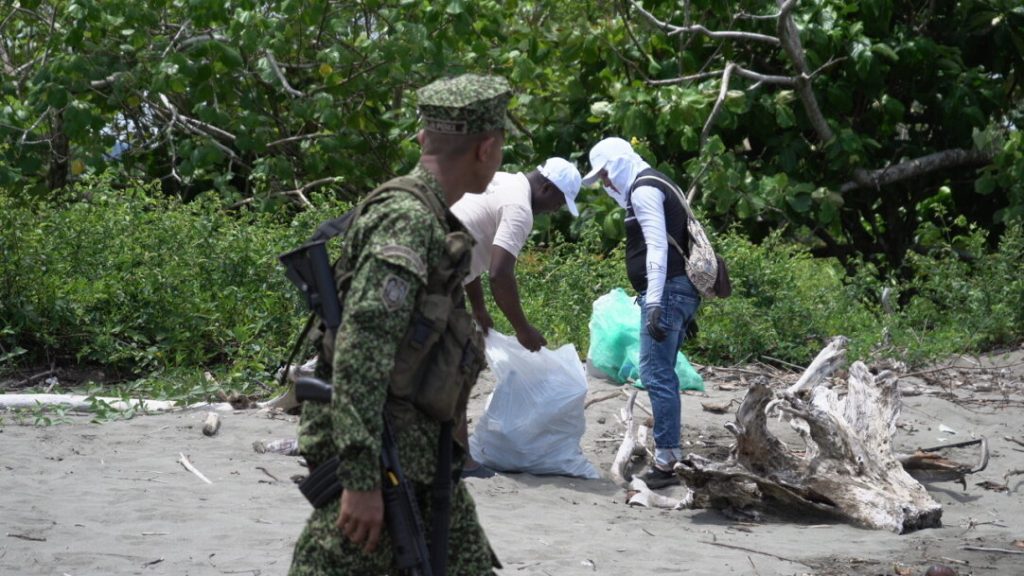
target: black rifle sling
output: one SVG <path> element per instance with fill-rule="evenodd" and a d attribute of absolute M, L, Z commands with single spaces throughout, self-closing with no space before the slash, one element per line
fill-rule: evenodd
<path fill-rule="evenodd" d="M 432 508 L 434 512 L 432 517 L 430 555 L 433 574 L 443 575 L 447 573 L 448 546 L 450 527 L 450 512 L 452 493 L 452 435 L 453 423 L 449 421 L 442 423 L 438 444 L 438 458 L 432 496 Z"/>

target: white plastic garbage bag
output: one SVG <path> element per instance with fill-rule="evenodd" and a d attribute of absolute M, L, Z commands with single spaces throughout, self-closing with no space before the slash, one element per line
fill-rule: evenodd
<path fill-rule="evenodd" d="M 598 472 L 586 459 L 580 447 L 580 440 L 585 430 L 584 404 L 587 388 L 585 370 L 573 345 L 569 344 L 555 350 L 544 348 L 534 354 L 522 347 L 515 338 L 491 330 L 486 340 L 486 353 L 489 365 L 496 377 L 496 387 L 488 399 L 484 413 L 476 425 L 470 440 L 471 455 L 476 460 L 498 471 L 566 475 L 588 478 L 599 478 Z"/>

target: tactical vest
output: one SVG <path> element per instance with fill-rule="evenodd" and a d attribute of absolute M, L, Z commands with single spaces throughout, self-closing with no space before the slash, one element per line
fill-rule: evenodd
<path fill-rule="evenodd" d="M 367 207 L 400 193 L 412 194 L 432 212 L 446 232 L 445 245 L 439 265 L 428 270 L 427 283 L 418 293 L 411 322 L 397 350 L 390 381 L 387 407 L 395 425 L 402 427 L 415 409 L 440 422 L 447 422 L 464 413 L 470 391 L 485 363 L 483 339 L 466 308 L 462 282 L 468 273 L 474 241 L 458 220 L 423 183 L 413 177 L 403 176 L 392 180 L 375 189 L 352 211 L 321 226 L 312 239 L 323 239 L 335 236 L 347 237 L 352 225 Z M 316 369 L 316 376 L 329 382 L 332 378 L 335 337 L 320 320 L 309 336 L 319 354 Z M 333 266 L 339 304 L 343 311 L 353 272 L 347 248 Z"/>

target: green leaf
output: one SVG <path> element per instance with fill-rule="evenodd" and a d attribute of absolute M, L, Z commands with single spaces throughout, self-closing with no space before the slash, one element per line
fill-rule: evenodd
<path fill-rule="evenodd" d="M 898 62 L 899 58 L 896 52 L 888 45 L 880 43 L 875 43 L 871 48 L 872 53 L 883 56 L 892 62 Z"/>
<path fill-rule="evenodd" d="M 46 92 L 46 101 L 48 105 L 56 109 L 62 109 L 67 105 L 69 96 L 67 91 L 62 86 L 56 85 L 51 85 Z"/>
<path fill-rule="evenodd" d="M 787 105 L 780 105 L 775 108 L 775 113 L 776 123 L 783 128 L 788 128 L 796 125 L 796 119 L 794 113 Z"/>
<path fill-rule="evenodd" d="M 984 196 L 988 196 L 996 189 L 997 185 L 996 179 L 989 174 L 985 174 L 976 180 L 974 184 L 974 188 L 977 193 Z"/>
<path fill-rule="evenodd" d="M 793 195 L 786 198 L 787 203 L 798 213 L 806 213 L 810 210 L 812 203 L 811 196 L 806 194 L 800 194 L 796 195 Z"/>

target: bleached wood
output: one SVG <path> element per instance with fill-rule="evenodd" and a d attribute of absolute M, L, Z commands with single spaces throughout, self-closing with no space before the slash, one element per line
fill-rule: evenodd
<path fill-rule="evenodd" d="M 765 378 L 754 381 L 728 428 L 736 437 L 735 447 L 726 462 L 716 463 L 690 454 L 676 469 L 691 487 L 718 501 L 738 508 L 770 500 L 791 509 L 800 508 L 828 513 L 864 527 L 903 532 L 940 525 L 942 508 L 901 465 L 891 446 L 901 405 L 896 375 L 886 370 L 875 376 L 861 361 L 851 365 L 845 397 L 823 385 L 826 377 L 837 367 L 845 351 L 846 340 L 838 337 L 822 351 L 796 384 L 780 394 L 773 391 Z M 806 446 L 801 450 L 790 449 L 766 428 L 770 409 L 787 415 Z"/>
<path fill-rule="evenodd" d="M 207 436 L 213 436 L 218 432 L 221 424 L 219 416 L 216 412 L 209 412 L 206 417 L 202 429 L 203 434 Z"/>
<path fill-rule="evenodd" d="M 845 360 L 845 353 L 848 339 L 843 336 L 837 336 L 823 349 L 819 353 L 797 381 L 786 390 L 787 394 L 795 395 L 800 392 L 817 386 L 832 374 Z"/>
<path fill-rule="evenodd" d="M 179 453 L 179 458 L 178 462 L 190 472 L 197 476 L 201 480 L 208 484 L 213 484 L 210 480 L 197 469 L 183 453 Z"/>
<path fill-rule="evenodd" d="M 626 501 L 630 505 L 678 510 L 691 507 L 693 503 L 693 492 L 688 487 L 686 495 L 680 499 L 673 498 L 651 491 L 642 479 L 635 477 L 629 483 L 628 490 L 635 493 Z"/>
<path fill-rule="evenodd" d="M 0 409 L 33 409 L 39 406 L 66 406 L 69 411 L 87 413 L 93 411 L 93 403 L 90 396 L 67 394 L 5 394 L 0 396 Z M 201 408 L 220 411 L 229 411 L 234 409 L 229 403 L 198 403 L 186 406 L 177 406 L 174 401 L 139 399 L 124 400 L 120 398 L 110 397 L 95 397 L 96 401 L 105 403 L 115 410 L 140 410 L 148 412 L 164 412 L 179 409 L 197 409 Z"/>
<path fill-rule="evenodd" d="M 610 473 L 613 481 L 619 486 L 626 487 L 632 478 L 632 473 L 628 470 L 633 455 L 638 446 L 637 437 L 637 425 L 633 416 L 633 411 L 638 392 L 635 388 L 630 394 L 626 406 L 622 411 L 621 417 L 625 428 L 624 437 L 611 466 Z"/>

